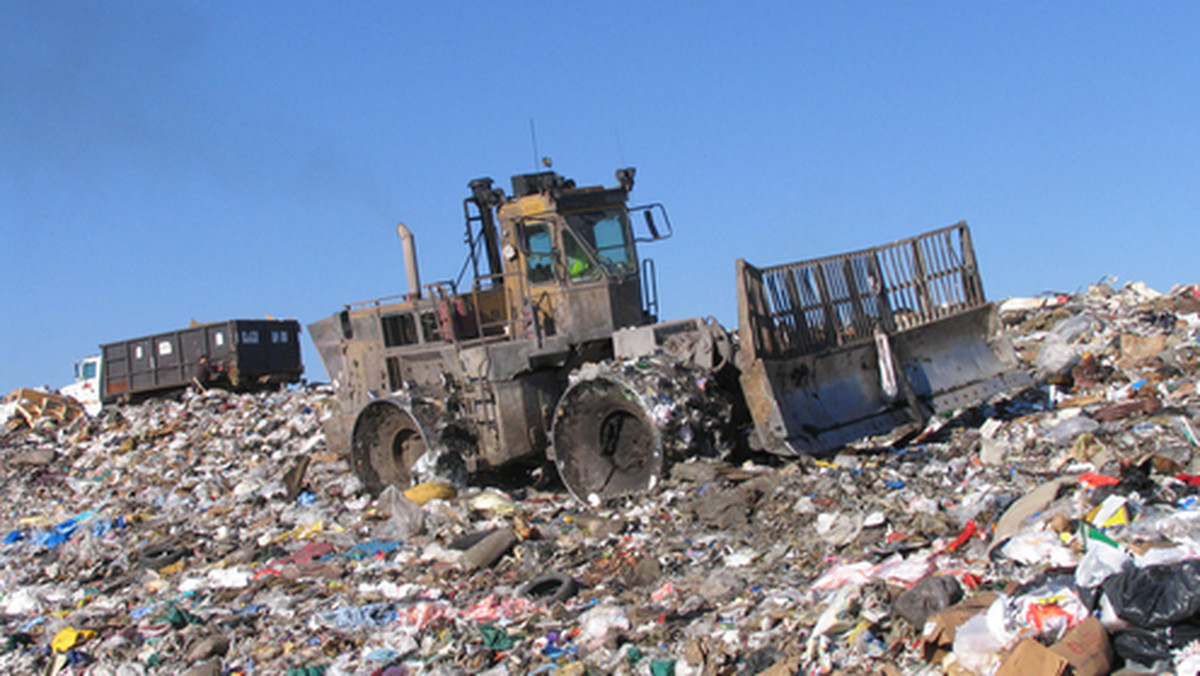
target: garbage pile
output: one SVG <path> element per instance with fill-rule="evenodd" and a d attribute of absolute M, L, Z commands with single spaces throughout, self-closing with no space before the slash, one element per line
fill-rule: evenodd
<path fill-rule="evenodd" d="M 1139 284 L 1097 283 L 1078 293 L 1004 301 L 1001 314 L 1038 387 L 934 419 L 922 427 L 863 441 L 828 457 L 739 463 L 704 461 L 679 464 L 655 494 L 586 507 L 552 486 L 423 484 L 370 496 L 342 458 L 327 452 L 319 423 L 335 401 L 326 386 L 238 396 L 216 390 L 106 409 L 98 417 L 10 428 L 0 438 L 3 491 L 0 606 L 5 636 L 0 668 L 5 673 L 120 675 L 307 674 L 393 676 L 407 674 L 814 674 L 818 673 L 1099 674 L 1116 670 L 1197 673 L 1200 663 L 1200 284 L 1159 294 Z"/>

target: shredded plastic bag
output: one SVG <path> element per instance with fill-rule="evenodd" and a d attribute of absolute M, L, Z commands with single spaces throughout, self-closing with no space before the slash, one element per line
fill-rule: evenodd
<path fill-rule="evenodd" d="M 1000 662 L 1002 652 L 1006 647 L 1004 639 L 995 635 L 991 630 L 987 611 L 973 616 L 957 629 L 953 645 L 953 654 L 958 665 L 975 674 L 992 674 Z M 999 598 L 996 603 L 1003 602 Z"/>
<path fill-rule="evenodd" d="M 1005 603 L 1005 627 L 1020 637 L 1030 636 L 1047 639 L 1052 642 L 1060 639 L 1066 632 L 1090 616 L 1089 610 L 1074 589 L 1058 582 L 1051 582 L 1006 598 Z"/>
<path fill-rule="evenodd" d="M 1100 586 L 1107 578 L 1118 573 L 1132 565 L 1132 558 L 1124 549 L 1106 544 L 1101 541 L 1094 540 L 1089 543 L 1087 551 L 1080 561 L 1075 571 L 1075 582 L 1081 588 L 1092 588 Z"/>
<path fill-rule="evenodd" d="M 1195 674 L 1200 673 L 1200 641 L 1194 641 L 1186 646 L 1183 650 L 1179 651 L 1175 657 L 1174 666 L 1174 673 L 1179 674 Z"/>
<path fill-rule="evenodd" d="M 1029 531 L 1010 538 L 1000 551 L 1005 558 L 1028 565 L 1032 565 L 1047 562 L 1053 567 L 1065 568 L 1075 566 L 1078 562 L 1078 556 L 1064 545 L 1054 531 Z"/>

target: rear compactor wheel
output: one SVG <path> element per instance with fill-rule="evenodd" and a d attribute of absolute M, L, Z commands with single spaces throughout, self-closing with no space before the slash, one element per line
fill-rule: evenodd
<path fill-rule="evenodd" d="M 440 407 L 432 402 L 415 398 L 391 397 L 372 401 L 362 409 L 356 419 L 352 436 L 351 459 L 354 471 L 369 491 L 376 496 L 390 484 L 404 490 L 421 481 L 436 478 L 456 480 L 461 469 L 461 456 L 449 450 L 442 441 L 445 429 L 440 422 Z"/>
<path fill-rule="evenodd" d="M 595 505 L 608 498 L 653 490 L 671 464 L 696 454 L 715 455 L 727 454 L 730 405 L 707 371 L 655 358 L 649 358 L 601 365 L 589 365 L 572 375 L 572 381 L 556 406 L 551 433 L 554 462 L 566 488 L 579 501 Z"/>

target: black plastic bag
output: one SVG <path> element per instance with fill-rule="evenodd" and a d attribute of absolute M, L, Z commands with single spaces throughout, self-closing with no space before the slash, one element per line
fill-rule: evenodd
<path fill-rule="evenodd" d="M 1175 653 L 1200 638 L 1200 622 L 1185 622 L 1169 626 L 1153 628 L 1132 627 L 1112 635 L 1111 640 L 1114 653 L 1127 663 L 1133 663 L 1150 668 L 1159 673 L 1172 672 Z"/>
<path fill-rule="evenodd" d="M 1120 618 L 1138 627 L 1149 629 L 1172 626 L 1196 619 L 1200 616 L 1200 560 L 1191 560 L 1178 563 L 1130 569 L 1111 576 L 1102 583 L 1101 587 Z"/>
<path fill-rule="evenodd" d="M 963 594 L 961 586 L 955 578 L 950 576 L 928 576 L 898 597 L 893 606 L 893 612 L 903 618 L 918 629 L 923 628 L 928 617 L 962 600 Z"/>

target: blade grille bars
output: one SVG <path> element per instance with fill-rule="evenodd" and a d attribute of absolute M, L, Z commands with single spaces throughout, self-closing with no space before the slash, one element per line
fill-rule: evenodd
<path fill-rule="evenodd" d="M 985 299 L 966 222 L 961 223 L 874 248 L 756 270 L 748 265 L 744 267 L 744 286 L 754 352 L 758 357 L 783 359 L 873 340 L 877 328 L 889 333 L 918 327 L 984 305 Z"/>

